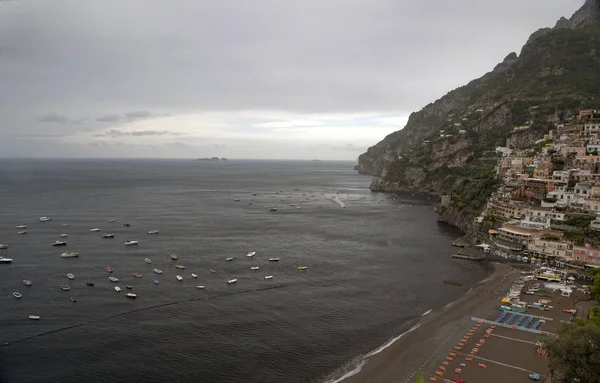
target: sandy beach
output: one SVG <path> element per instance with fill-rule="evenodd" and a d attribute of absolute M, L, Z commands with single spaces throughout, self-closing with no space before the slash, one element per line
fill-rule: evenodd
<path fill-rule="evenodd" d="M 368 357 L 360 372 L 343 380 L 344 383 L 413 382 L 416 378 L 416 374 L 418 370 L 432 372 L 449 351 L 460 339 L 465 331 L 473 326 L 472 316 L 482 317 L 492 310 L 497 310 L 498 298 L 505 293 L 516 276 L 516 272 L 508 266 L 501 264 L 495 264 L 496 270 L 492 275 L 440 312 L 433 312 L 424 318 L 420 326 L 415 330 L 404 335 L 388 348 L 375 355 Z"/>

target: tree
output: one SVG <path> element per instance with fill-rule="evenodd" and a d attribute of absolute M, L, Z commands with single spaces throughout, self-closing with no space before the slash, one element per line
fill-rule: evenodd
<path fill-rule="evenodd" d="M 558 332 L 556 337 L 547 341 L 545 346 L 548 351 L 551 369 L 552 368 L 556 371 L 556 375 L 566 382 L 573 382 L 576 378 L 579 383 L 596 383 L 600 382 L 600 327 L 593 325 L 588 325 L 584 327 L 569 324 L 562 327 Z"/>

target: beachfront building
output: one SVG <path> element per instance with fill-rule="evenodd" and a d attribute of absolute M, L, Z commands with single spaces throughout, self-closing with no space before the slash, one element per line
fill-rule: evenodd
<path fill-rule="evenodd" d="M 548 237 L 549 236 L 553 238 L 559 239 L 564 237 L 564 233 L 560 231 L 554 231 L 548 228 L 542 223 L 540 223 L 525 220 L 521 221 L 513 221 L 503 224 L 503 226 L 497 230 L 499 239 L 523 245 L 527 245 L 528 243 L 536 238 Z"/>
<path fill-rule="evenodd" d="M 564 259 L 566 260 L 571 258 L 571 254 L 569 252 L 569 244 L 565 242 L 562 242 L 557 239 L 551 239 L 546 236 L 546 239 L 542 238 L 535 238 L 528 243 L 527 247 L 530 254 L 537 257 L 552 257 Z"/>
<path fill-rule="evenodd" d="M 585 244 L 585 246 L 574 246 L 572 253 L 572 260 L 575 261 L 583 262 L 589 265 L 596 265 L 596 266 L 600 265 L 600 249 L 593 248 L 590 244 Z"/>

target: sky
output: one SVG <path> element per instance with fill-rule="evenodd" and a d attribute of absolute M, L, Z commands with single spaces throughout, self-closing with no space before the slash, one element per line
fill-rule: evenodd
<path fill-rule="evenodd" d="M 583 4 L 584 0 L 283 0 L 0 0 L 0 157 L 135 157 L 170 158 L 223 157 L 234 158 L 355 160 L 364 150 L 405 125 L 409 114 L 487 72 L 513 50 L 518 53 L 530 34 L 539 28 L 553 26 L 562 15 L 568 17 Z"/>

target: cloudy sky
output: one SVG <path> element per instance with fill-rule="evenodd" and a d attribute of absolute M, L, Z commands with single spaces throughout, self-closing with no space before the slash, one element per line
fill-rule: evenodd
<path fill-rule="evenodd" d="M 560 16 L 570 16 L 584 0 L 253 0 L 0 0 L 0 157 L 185 157 L 224 156 L 232 158 L 352 159 L 390 133 L 403 127 L 409 114 L 464 83 L 487 72 L 512 51 L 518 51 L 531 33 L 541 27 L 552 26 Z"/>

